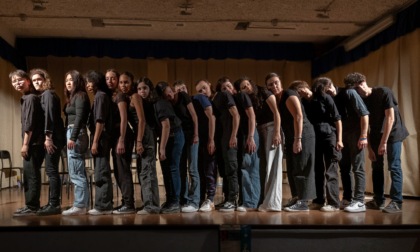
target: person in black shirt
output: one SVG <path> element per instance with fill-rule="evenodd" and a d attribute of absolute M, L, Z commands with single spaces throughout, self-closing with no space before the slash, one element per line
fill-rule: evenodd
<path fill-rule="evenodd" d="M 37 215 L 48 215 L 61 214 L 60 200 L 61 184 L 61 180 L 58 171 L 61 151 L 65 143 L 65 137 L 64 124 L 61 115 L 61 101 L 57 94 L 56 94 L 48 73 L 42 69 L 32 69 L 30 72 L 30 76 L 35 89 L 40 93 L 41 103 L 45 116 L 45 140 L 44 145 L 46 150 L 45 159 L 45 170 L 49 180 L 49 195 L 48 204 L 42 207 L 37 213 Z"/>
<path fill-rule="evenodd" d="M 155 112 L 154 105 L 156 96 L 155 98 L 154 86 L 150 79 L 146 77 L 141 77 L 137 82 L 137 91 L 142 99 L 142 102 L 146 124 L 144 130 L 144 134 L 142 139 L 143 151 L 138 159 L 137 170 L 141 187 L 142 198 L 144 205 L 143 209 L 142 209 L 136 213 L 140 215 L 157 214 L 160 212 L 159 194 L 158 182 L 156 170 L 156 139 L 157 139 L 155 130 L 156 126 Z"/>
<path fill-rule="evenodd" d="M 379 209 L 383 208 L 382 211 L 388 213 L 398 213 L 402 211 L 403 196 L 402 198 L 403 177 L 400 158 L 401 152 L 402 142 L 409 134 L 402 120 L 399 110 L 397 101 L 394 95 L 390 89 L 386 87 L 369 87 L 366 81 L 366 77 L 358 72 L 353 74 L 359 76 L 359 81 L 354 84 L 357 91 L 363 99 L 370 113 L 370 118 L 369 123 L 370 127 L 369 136 L 369 158 L 372 162 L 372 177 L 374 196 L 373 200 L 365 204 L 367 208 Z M 385 208 L 384 185 L 384 155 L 387 155 L 388 167 L 392 180 L 390 192 L 391 201 Z"/>
<path fill-rule="evenodd" d="M 110 163 L 110 133 L 113 128 L 111 109 L 111 100 L 112 94 L 106 85 L 105 76 L 101 73 L 94 71 L 89 71 L 85 76 L 87 91 L 94 95 L 94 100 L 89 118 L 89 129 L 91 133 L 91 153 L 94 159 L 95 199 L 94 208 L 88 211 L 89 214 L 94 215 L 105 215 L 112 214 L 113 204 L 113 193 Z"/>
<path fill-rule="evenodd" d="M 69 209 L 62 212 L 62 215 L 86 215 L 89 202 L 89 187 L 85 164 L 85 158 L 89 145 L 89 141 L 87 129 L 87 122 L 90 110 L 90 102 L 89 97 L 86 91 L 85 82 L 83 78 L 79 72 L 75 70 L 71 70 L 65 74 L 65 95 L 66 99 L 65 110 L 67 130 L 67 152 L 68 170 L 71 181 L 74 186 L 74 199 L 73 206 Z"/>
<path fill-rule="evenodd" d="M 161 213 L 176 213 L 180 211 L 180 197 L 181 183 L 179 165 L 185 140 L 181 125 L 181 120 L 176 115 L 172 105 L 168 100 L 164 99 L 169 93 L 173 92 L 172 90 L 166 82 L 159 82 L 156 86 L 156 92 L 158 96 L 158 100 L 155 104 L 155 110 L 156 116 L 160 125 L 158 125 L 161 133 L 159 140 L 159 156 L 164 180 L 166 195 L 166 202 L 162 205 Z"/>
<path fill-rule="evenodd" d="M 23 184 L 25 192 L 25 206 L 16 210 L 13 214 L 13 216 L 28 216 L 36 214 L 40 207 L 41 174 L 40 171 L 45 155 L 44 144 L 45 139 L 44 132 L 44 114 L 41 105 L 40 98 L 35 94 L 35 90 L 27 73 L 22 70 L 17 70 L 8 74 L 14 89 L 22 94 L 21 103 L 22 142 L 21 155 L 23 158 L 24 177 Z"/>

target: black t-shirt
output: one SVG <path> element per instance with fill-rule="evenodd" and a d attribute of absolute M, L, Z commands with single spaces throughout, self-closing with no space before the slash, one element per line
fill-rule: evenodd
<path fill-rule="evenodd" d="M 151 129 L 155 129 L 156 128 L 156 124 L 157 122 L 155 113 L 154 102 L 144 99 L 143 100 L 143 107 L 146 123 L 146 125 L 150 127 Z"/>
<path fill-rule="evenodd" d="M 194 124 L 191 116 L 187 107 L 187 105 L 191 103 L 192 102 L 190 97 L 189 97 L 187 93 L 183 92 L 180 92 L 177 94 L 178 98 L 177 103 L 173 105 L 174 107 L 175 112 L 178 117 L 182 122 L 182 127 L 184 131 L 193 131 L 194 129 Z"/>
<path fill-rule="evenodd" d="M 120 112 L 118 106 L 118 104 L 122 102 L 126 103 L 127 107 L 127 115 L 129 114 L 129 110 L 130 98 L 127 94 L 120 92 L 118 92 L 113 99 L 112 109 L 112 113 L 113 121 L 115 127 L 119 127 L 120 125 L 121 119 Z"/>
<path fill-rule="evenodd" d="M 316 132 L 321 133 L 330 134 L 336 130 L 335 123 L 341 119 L 340 115 L 333 99 L 330 95 L 325 94 L 319 95 L 314 94 L 314 95 L 311 101 L 307 103 L 308 102 L 301 101 L 304 105 L 308 118 L 313 125 Z"/>
<path fill-rule="evenodd" d="M 394 122 L 387 142 L 391 143 L 398 142 L 404 140 L 409 134 L 402 120 L 398 107 L 398 103 L 392 92 L 389 88 L 385 87 L 377 87 L 372 89 L 372 93 L 367 97 L 363 99 L 370 113 L 369 123 L 370 127 L 370 136 L 379 141 L 383 134 L 385 119 L 385 110 L 392 108 L 394 109 Z"/>
<path fill-rule="evenodd" d="M 79 134 L 81 128 L 86 126 L 90 109 L 90 102 L 87 93 L 83 92 L 79 92 L 79 93 L 75 95 L 65 109 L 65 113 L 67 117 L 67 121 L 68 125 L 73 124 L 73 129 L 72 134 L 70 138 L 72 141 L 76 141 Z"/>
<path fill-rule="evenodd" d="M 343 128 L 343 135 L 349 133 L 356 134 L 360 134 L 360 117 L 363 116 L 369 115 L 369 112 L 366 106 L 361 97 L 357 94 L 356 90 L 350 88 L 345 89 L 341 89 L 334 99 L 341 117 Z"/>
<path fill-rule="evenodd" d="M 208 138 L 209 131 L 209 127 L 208 125 L 209 123 L 207 115 L 206 116 L 205 111 L 208 107 L 212 107 L 212 104 L 208 98 L 208 97 L 202 94 L 198 94 L 194 96 L 192 100 L 195 111 L 197 115 L 198 124 L 199 126 L 198 128 L 199 138 L 204 140 Z"/>
<path fill-rule="evenodd" d="M 301 104 L 302 113 L 303 119 L 302 138 L 314 137 L 314 132 L 313 127 L 308 118 L 305 111 L 305 108 L 302 103 L 300 97 L 296 91 L 289 89 L 284 90 L 280 101 L 278 107 L 280 111 L 281 119 L 281 126 L 284 132 L 286 140 L 286 146 L 292 146 L 294 141 L 295 134 L 294 129 L 294 118 L 286 106 L 286 102 L 288 98 L 292 96 L 296 96 L 299 100 Z"/>
<path fill-rule="evenodd" d="M 247 114 L 246 113 L 246 109 L 253 107 L 252 102 L 249 96 L 249 95 L 244 92 L 238 92 L 237 94 L 233 96 L 235 101 L 236 106 L 240 116 L 240 123 L 238 133 L 238 135 L 242 135 L 246 137 L 248 134 L 248 123 L 249 119 Z"/>
<path fill-rule="evenodd" d="M 52 134 L 53 143 L 60 147 L 65 144 L 65 130 L 63 121 L 61 115 L 61 103 L 60 99 L 54 91 L 50 90 L 46 90 L 40 95 L 41 101 L 41 105 L 44 112 L 45 118 L 44 131 Z"/>
<path fill-rule="evenodd" d="M 29 143 L 29 146 L 34 145 L 43 145 L 45 138 L 44 129 L 44 114 L 41 105 L 40 99 L 37 95 L 33 94 L 27 94 L 22 96 L 21 101 L 21 113 L 22 135 L 22 140 L 24 137 L 24 133 L 30 131 L 32 132 L 32 136 Z"/>
<path fill-rule="evenodd" d="M 271 122 L 275 121 L 274 120 L 274 116 L 267 102 L 268 98 L 273 95 L 267 88 L 261 87 L 258 86 L 258 95 L 255 97 L 253 94 L 253 99 L 254 99 L 253 103 L 255 115 L 256 115 L 256 122 L 259 124 L 263 124 Z"/>
<path fill-rule="evenodd" d="M 224 91 L 220 92 L 218 92 L 213 99 L 214 109 L 214 113 L 216 117 L 216 123 L 218 120 L 222 134 L 222 140 L 229 141 L 231 133 L 232 133 L 232 116 L 229 110 L 231 107 L 236 106 L 233 96 L 228 92 Z M 219 129 L 218 127 L 215 129 Z"/>
<path fill-rule="evenodd" d="M 172 105 L 168 100 L 164 99 L 159 99 L 155 104 L 155 109 L 156 117 L 159 123 L 158 125 L 160 130 L 161 130 L 161 122 L 166 119 L 169 119 L 170 125 L 170 131 L 173 132 L 177 130 L 181 127 L 181 121 L 176 115 L 174 109 Z"/>
<path fill-rule="evenodd" d="M 107 133 L 113 128 L 112 114 L 111 111 L 111 105 L 112 103 L 110 97 L 104 92 L 100 90 L 98 90 L 95 95 L 94 100 L 92 107 L 91 112 L 89 119 L 89 129 L 91 132 L 91 134 L 95 134 L 96 127 L 96 123 L 103 123 L 104 125 L 104 129 L 103 133 L 105 133 L 108 135 L 111 133 Z"/>

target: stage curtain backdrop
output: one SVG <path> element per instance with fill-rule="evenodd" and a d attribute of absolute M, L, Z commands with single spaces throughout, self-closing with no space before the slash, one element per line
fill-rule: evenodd
<path fill-rule="evenodd" d="M 343 86 L 343 80 L 346 75 L 351 72 L 360 72 L 366 75 L 368 86 L 385 86 L 390 88 L 394 93 L 399 103 L 399 108 L 401 112 L 403 119 L 410 134 L 407 139 L 403 142 L 402 154 L 403 184 L 403 194 L 410 196 L 420 196 L 420 173 L 419 156 L 420 152 L 418 144 L 420 138 L 418 134 L 420 126 L 420 45 L 420 28 L 390 43 L 371 53 L 367 56 L 355 62 L 337 68 L 323 75 L 330 77 L 339 86 Z M 372 192 L 371 171 L 371 162 L 366 158 L 367 191 Z M 389 171 L 386 175 L 386 192 L 389 193 L 390 181 Z M 385 171 L 388 169 L 386 164 Z"/>

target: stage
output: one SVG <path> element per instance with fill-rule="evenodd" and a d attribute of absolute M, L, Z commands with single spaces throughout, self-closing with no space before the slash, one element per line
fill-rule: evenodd
<path fill-rule="evenodd" d="M 2 249 L 18 251 L 42 248 L 43 251 L 72 251 L 76 248 L 80 248 L 84 251 L 91 248 L 95 251 L 115 251 L 115 248 L 122 248 L 126 251 L 160 251 L 168 249 L 176 251 L 238 251 L 248 249 L 252 251 L 276 251 L 286 249 L 320 251 L 327 249 L 331 251 L 353 251 L 358 248 L 364 251 L 420 251 L 420 199 L 404 199 L 403 212 L 398 214 L 387 214 L 377 210 L 368 210 L 362 213 L 332 212 L 323 212 L 316 210 L 305 212 L 259 212 L 255 211 L 222 213 L 218 211 L 190 213 L 143 215 L 69 216 L 60 215 L 40 217 L 36 216 L 20 217 L 13 217 L 13 212 L 24 205 L 24 193 L 16 187 L 0 190 L 0 245 Z M 67 199 L 67 194 L 63 191 L 62 209 L 71 207 L 72 193 Z M 49 185 L 42 185 L 41 204 L 46 204 Z M 137 207 L 141 207 L 140 188 L 137 183 L 135 187 Z M 286 201 L 290 196 L 288 185 L 283 184 L 283 196 Z M 219 188 L 215 200 L 216 204 L 222 201 Z M 161 202 L 163 202 L 164 190 L 161 185 Z M 114 193 L 114 205 L 120 202 Z M 370 200 L 372 196 L 366 195 L 366 201 Z"/>

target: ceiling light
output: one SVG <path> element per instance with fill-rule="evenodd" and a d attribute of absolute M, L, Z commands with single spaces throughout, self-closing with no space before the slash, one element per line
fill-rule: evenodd
<path fill-rule="evenodd" d="M 350 38 L 346 41 L 344 43 L 344 47 L 346 51 L 349 51 L 353 49 L 361 44 L 392 25 L 395 21 L 395 20 L 394 16 L 389 16 L 379 21 L 370 27 L 369 27 L 358 34 Z"/>

